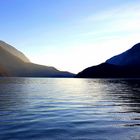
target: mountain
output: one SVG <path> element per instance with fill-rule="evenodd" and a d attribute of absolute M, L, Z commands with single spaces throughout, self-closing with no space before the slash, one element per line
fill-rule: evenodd
<path fill-rule="evenodd" d="M 4 50 L 17 57 L 22 60 L 22 61 L 27 62 L 29 63 L 30 61 L 24 54 L 16 49 L 12 46 L 3 41 L 0 41 L 0 47 L 4 49 Z"/>
<path fill-rule="evenodd" d="M 140 43 L 139 43 L 135 45 L 130 49 L 122 53 L 111 58 L 107 60 L 103 63 L 99 65 L 95 66 L 94 66 L 87 68 L 81 72 L 80 72 L 74 77 L 81 78 L 121 78 L 119 77 L 124 78 L 139 78 L 140 76 Z"/>
<path fill-rule="evenodd" d="M 75 75 L 73 74 L 68 72 L 62 71 L 57 70 L 56 68 L 52 67 L 45 66 L 32 63 L 30 61 L 24 54 L 13 47 L 2 41 L 0 41 L 0 76 L 21 77 L 72 77 Z"/>
<path fill-rule="evenodd" d="M 140 43 L 139 43 L 135 45 L 130 49 L 122 53 L 111 58 L 106 61 L 106 63 L 117 65 L 123 66 L 130 65 L 139 65 L 140 67 Z"/>

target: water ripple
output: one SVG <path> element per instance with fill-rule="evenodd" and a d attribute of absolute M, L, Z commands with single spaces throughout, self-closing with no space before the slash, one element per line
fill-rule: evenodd
<path fill-rule="evenodd" d="M 34 78 L 0 78 L 0 139 L 5 140 L 67 140 L 128 140 L 140 140 L 140 92 L 140 80 L 131 79 L 48 79 L 42 78 L 38 79 Z"/>

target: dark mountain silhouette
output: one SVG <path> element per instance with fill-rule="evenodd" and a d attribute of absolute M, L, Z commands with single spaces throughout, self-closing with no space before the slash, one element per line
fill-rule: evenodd
<path fill-rule="evenodd" d="M 140 67 L 140 43 L 139 43 L 135 45 L 130 49 L 122 53 L 111 58 L 106 61 L 106 63 L 117 65 L 123 66 L 126 65 L 124 66 L 129 65 L 139 65 Z"/>
<path fill-rule="evenodd" d="M 126 51 L 107 60 L 106 62 L 96 66 L 94 66 L 87 68 L 81 72 L 76 75 L 77 78 L 118 78 L 122 77 L 127 78 L 139 78 L 140 76 L 140 43 L 139 43 L 135 45 L 130 49 Z"/>
<path fill-rule="evenodd" d="M 0 41 L 0 76 L 4 76 L 19 77 L 72 77 L 75 75 L 73 74 L 68 72 L 62 71 L 60 71 L 53 67 L 51 67 L 35 64 L 30 62 L 28 58 L 22 53 L 13 47 L 2 41 Z"/>

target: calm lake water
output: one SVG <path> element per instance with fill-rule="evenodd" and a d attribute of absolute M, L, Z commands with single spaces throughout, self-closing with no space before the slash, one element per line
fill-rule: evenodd
<path fill-rule="evenodd" d="M 70 79 L 32 78 L 0 78 L 0 140 L 140 140 L 140 80 L 120 79 Z"/>

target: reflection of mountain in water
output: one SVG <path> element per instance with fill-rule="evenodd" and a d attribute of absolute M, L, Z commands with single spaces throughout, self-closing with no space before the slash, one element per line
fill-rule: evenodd
<path fill-rule="evenodd" d="M 127 103 L 127 106 L 129 106 L 129 111 L 132 112 L 140 113 L 140 80 L 124 80 L 124 82 L 126 86 L 127 90 L 123 90 L 127 93 L 125 94 L 123 94 L 118 98 L 122 99 L 123 102 Z"/>
<path fill-rule="evenodd" d="M 93 107 L 100 103 L 100 99 L 102 101 L 101 106 L 104 106 L 104 103 L 113 107 L 115 105 L 122 108 L 120 109 L 122 110 L 118 110 L 115 112 L 135 112 L 140 113 L 140 80 L 118 79 L 94 79 L 96 80 L 89 79 L 83 80 L 73 81 L 73 84 L 67 79 L 66 78 L 67 81 L 59 79 L 51 79 L 50 83 L 54 83 L 54 85 L 47 85 L 51 87 L 50 88 L 50 89 L 58 87 L 57 88 L 57 90 L 62 90 L 60 91 L 66 90 L 71 87 L 72 88 L 68 90 L 75 93 L 71 93 L 71 97 L 72 95 L 74 99 L 76 97 L 73 95 L 80 96 L 85 96 L 90 97 L 90 100 L 88 100 L 88 103 L 93 104 Z M 0 109 L 17 108 L 21 108 L 22 106 L 24 107 L 32 102 L 33 98 L 39 97 L 38 98 L 46 96 L 46 93 L 52 97 L 49 98 L 56 98 L 60 99 L 63 97 L 58 97 L 55 95 L 49 94 L 45 85 L 49 83 L 49 80 L 42 79 L 22 78 L 4 78 L 0 79 Z M 77 89 L 73 88 L 74 82 L 77 82 L 78 88 L 78 92 Z M 57 86 L 58 82 L 61 86 Z M 64 82 L 66 86 L 66 88 L 65 89 Z M 86 101 L 86 99 L 83 104 L 83 106 Z M 82 87 L 79 88 L 80 84 Z M 90 91 L 89 89 L 90 86 Z"/>
<path fill-rule="evenodd" d="M 26 96 L 26 92 L 27 88 L 26 83 L 27 80 L 24 78 L 4 78 L 0 79 L 0 110 L 16 109 L 15 108 L 17 109 L 22 107 L 22 104 L 24 107 L 26 103 L 24 99 Z"/>
<path fill-rule="evenodd" d="M 138 79 L 110 79 L 106 80 L 101 80 L 102 82 L 102 84 L 107 85 L 106 89 L 102 89 L 105 90 L 103 91 L 107 93 L 106 96 L 108 96 L 109 100 L 112 99 L 110 100 L 115 100 L 115 102 L 116 102 L 118 106 L 120 106 L 122 110 L 120 110 L 120 113 L 130 113 L 128 112 L 140 113 L 140 80 Z"/>
<path fill-rule="evenodd" d="M 0 138 L 5 140 L 8 139 L 23 139 L 29 140 L 34 138 L 37 139 L 66 139 L 72 135 L 74 139 L 93 139 L 101 139 L 114 140 L 114 134 L 116 139 L 122 140 L 131 138 L 134 139 L 139 138 L 140 114 L 140 98 L 139 93 L 140 87 L 140 83 L 138 80 L 110 79 L 79 79 L 71 78 L 67 79 L 53 78 L 9 78 L 5 79 L 1 78 L 0 81 L 0 128 L 1 132 L 0 134 Z"/>

